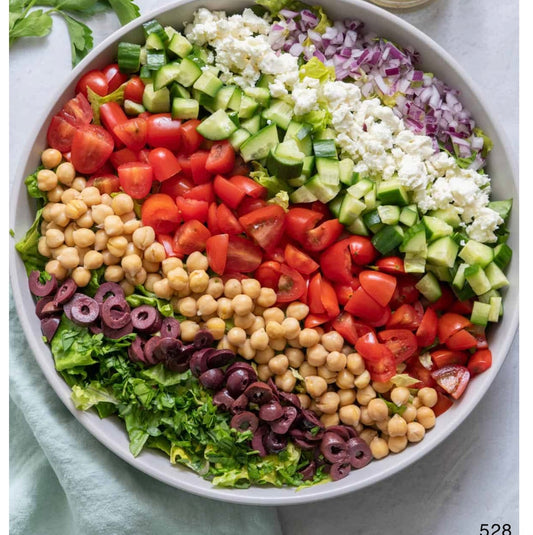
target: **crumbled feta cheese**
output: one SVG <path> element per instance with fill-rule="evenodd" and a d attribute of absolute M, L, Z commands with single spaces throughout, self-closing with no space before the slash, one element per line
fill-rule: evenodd
<path fill-rule="evenodd" d="M 493 210 L 487 207 L 481 207 L 477 212 L 473 220 L 473 221 L 467 229 L 467 233 L 470 238 L 485 243 L 496 242 L 497 237 L 494 232 L 503 221 L 500 215 Z"/>

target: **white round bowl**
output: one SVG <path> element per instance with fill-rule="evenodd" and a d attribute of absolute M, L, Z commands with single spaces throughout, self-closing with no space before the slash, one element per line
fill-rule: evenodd
<path fill-rule="evenodd" d="M 412 45 L 421 53 L 424 70 L 432 72 L 451 86 L 461 91 L 461 101 L 472 113 L 477 123 L 492 138 L 494 145 L 487 168 L 493 182 L 493 198 L 498 199 L 514 198 L 515 202 L 509 225 L 511 233 L 509 243 L 515 254 L 507 272 L 511 284 L 504 298 L 505 315 L 500 323 L 491 327 L 489 339 L 494 359 L 492 368 L 472 380 L 462 398 L 437 420 L 437 424 L 420 443 L 410 446 L 400 454 L 377 461 L 339 481 L 319 485 L 297 491 L 291 488 L 254 487 L 247 489 L 229 489 L 217 488 L 184 467 L 171 465 L 167 457 L 155 451 L 146 450 L 135 459 L 129 451 L 127 435 L 123 423 L 116 418 L 100 419 L 94 411 L 83 412 L 76 410 L 70 398 L 71 390 L 55 370 L 49 349 L 42 341 L 39 321 L 34 312 L 35 306 L 29 291 L 24 266 L 12 246 L 10 252 L 10 274 L 14 298 L 21 323 L 37 361 L 48 381 L 65 405 L 87 430 L 109 449 L 134 467 L 167 484 L 198 495 L 229 502 L 272 506 L 305 503 L 331 498 L 361 489 L 386 478 L 415 462 L 444 440 L 471 412 L 491 385 L 506 356 L 518 325 L 518 200 L 516 167 L 510 159 L 506 141 L 485 107 L 471 79 L 451 56 L 424 34 L 398 17 L 361 0 L 328 0 L 326 9 L 332 19 L 357 18 L 365 22 L 366 27 L 385 37 L 404 45 Z M 25 161 L 19 164 L 11 194 L 10 226 L 18 237 L 23 236 L 33 221 L 35 208 L 25 189 L 24 178 L 38 166 L 40 153 L 46 146 L 46 129 L 51 118 L 73 94 L 77 79 L 86 70 L 103 67 L 114 60 L 117 45 L 121 40 L 142 42 L 143 38 L 142 23 L 155 17 L 164 25 L 180 26 L 183 21 L 191 20 L 194 11 L 200 7 L 237 12 L 252 5 L 251 0 L 183 0 L 151 12 L 130 23 L 109 37 L 91 52 L 72 72 L 64 90 L 54 95 L 49 106 L 35 123 L 34 142 Z"/>

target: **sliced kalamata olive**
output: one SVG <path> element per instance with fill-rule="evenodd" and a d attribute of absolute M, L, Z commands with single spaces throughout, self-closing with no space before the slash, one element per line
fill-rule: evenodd
<path fill-rule="evenodd" d="M 243 393 L 251 382 L 249 373 L 243 369 L 236 369 L 226 376 L 226 386 L 228 390 L 233 397 L 237 397 Z"/>
<path fill-rule="evenodd" d="M 347 451 L 347 443 L 338 434 L 327 431 L 324 435 L 320 444 L 320 450 L 326 460 L 333 464 L 334 463 L 345 462 L 348 456 Z"/>
<path fill-rule="evenodd" d="M 125 294 L 123 289 L 118 283 L 112 282 L 106 282 L 101 284 L 95 294 L 94 298 L 101 306 L 109 297 L 121 297 L 125 300 Z"/>
<path fill-rule="evenodd" d="M 167 317 L 163 319 L 160 329 L 161 337 L 179 338 L 181 332 L 180 325 L 179 321 L 172 317 Z"/>
<path fill-rule="evenodd" d="M 278 419 L 270 423 L 272 431 L 278 434 L 283 434 L 287 433 L 294 422 L 298 414 L 298 410 L 292 406 L 288 406 L 283 408 L 283 415 Z"/>
<path fill-rule="evenodd" d="M 275 400 L 272 400 L 267 403 L 261 404 L 259 411 L 259 416 L 263 421 L 271 422 L 277 420 L 283 416 L 283 408 L 279 402 Z"/>
<path fill-rule="evenodd" d="M 333 481 L 337 481 L 344 478 L 349 474 L 351 470 L 351 466 L 349 462 L 335 462 L 331 467 L 329 473 L 330 476 Z"/>
<path fill-rule="evenodd" d="M 216 368 L 223 367 L 232 362 L 235 358 L 235 354 L 231 350 L 225 349 L 215 349 L 207 358 L 207 364 L 208 368 Z"/>
<path fill-rule="evenodd" d="M 131 322 L 131 311 L 129 305 L 123 297 L 117 296 L 113 297 L 110 297 L 105 300 L 101 306 L 101 315 L 103 323 L 112 329 L 119 329 L 125 326 L 129 322 Z"/>
<path fill-rule="evenodd" d="M 323 428 L 322 424 L 315 414 L 311 411 L 307 409 L 302 409 L 301 414 L 299 421 L 299 426 L 305 430 L 311 430 L 316 427 Z"/>
<path fill-rule="evenodd" d="M 230 394 L 227 389 L 228 388 L 223 388 L 213 396 L 213 404 L 218 407 L 225 411 L 229 411 L 232 405 L 235 400 Z"/>
<path fill-rule="evenodd" d="M 61 285 L 56 292 L 54 298 L 55 303 L 59 305 L 65 303 L 72 298 L 73 295 L 75 294 L 78 287 L 76 283 L 72 278 L 67 278 Z"/>
<path fill-rule="evenodd" d="M 280 395 L 280 392 L 277 386 L 272 378 L 269 378 L 267 381 L 268 386 L 271 388 L 272 392 L 274 397 L 279 400 L 280 398 L 279 393 Z"/>
<path fill-rule="evenodd" d="M 195 334 L 193 342 L 195 349 L 200 349 L 211 346 L 214 342 L 214 338 L 211 332 L 205 329 L 201 329 Z"/>
<path fill-rule="evenodd" d="M 145 361 L 149 364 L 154 365 L 158 363 L 158 361 L 155 355 L 155 349 L 158 344 L 161 338 L 157 336 L 151 336 L 145 343 L 143 348 L 144 352 Z"/>
<path fill-rule="evenodd" d="M 189 361 L 190 360 L 192 356 L 197 350 L 192 343 L 191 344 L 187 344 L 182 346 L 182 350 L 183 358 L 188 360 Z"/>
<path fill-rule="evenodd" d="M 103 329 L 99 322 L 96 322 L 88 326 L 88 329 L 91 334 L 96 335 L 103 333 Z"/>
<path fill-rule="evenodd" d="M 98 317 L 100 312 L 98 303 L 92 298 L 87 296 L 83 296 L 78 298 L 72 306 L 71 310 L 72 320 L 77 324 L 85 326 L 94 322 Z"/>
<path fill-rule="evenodd" d="M 155 347 L 154 354 L 154 358 L 158 361 L 164 361 L 168 359 L 174 359 L 180 362 L 183 362 L 182 354 L 183 344 L 178 340 L 174 338 L 166 337 L 161 337 Z"/>
<path fill-rule="evenodd" d="M 54 299 L 53 296 L 45 296 L 47 297 L 40 298 L 37 302 L 35 308 L 35 312 L 38 318 L 41 319 L 46 318 L 44 317 L 50 316 L 50 313 L 43 312 L 43 308 L 48 304 L 53 302 Z"/>
<path fill-rule="evenodd" d="M 254 432 L 257 430 L 259 423 L 257 416 L 251 412 L 247 411 L 243 411 L 234 415 L 232 419 L 230 424 L 232 428 L 236 429 L 242 432 L 246 431 L 250 431 Z"/>
<path fill-rule="evenodd" d="M 184 360 L 180 360 L 173 358 L 167 358 L 164 362 L 164 366 L 170 370 L 174 372 L 182 373 L 188 370 L 189 366 L 188 359 Z"/>
<path fill-rule="evenodd" d="M 219 368 L 213 368 L 207 370 L 200 375 L 199 378 L 200 383 L 206 388 L 213 390 L 217 390 L 223 386 L 224 380 L 224 372 Z"/>
<path fill-rule="evenodd" d="M 301 449 L 304 450 L 312 450 L 316 448 L 316 443 L 308 442 L 306 439 L 293 437 L 292 438 L 293 443 Z"/>
<path fill-rule="evenodd" d="M 130 334 L 133 332 L 133 326 L 130 320 L 127 324 L 119 329 L 113 329 L 108 326 L 104 323 L 102 326 L 102 331 L 105 337 L 112 339 L 118 339 Z"/>
<path fill-rule="evenodd" d="M 265 435 L 268 431 L 268 427 L 263 424 L 258 427 L 254 433 L 251 443 L 252 450 L 256 450 L 261 457 L 265 457 L 267 455 L 267 451 L 265 447 L 264 440 Z"/>
<path fill-rule="evenodd" d="M 42 333 L 45 337 L 47 342 L 50 343 L 58 329 L 60 322 L 60 318 L 56 317 L 49 317 L 41 319 L 41 329 Z"/>
<path fill-rule="evenodd" d="M 208 357 L 211 353 L 217 350 L 213 348 L 206 348 L 195 351 L 192 355 L 189 362 L 190 368 L 193 374 L 198 377 L 206 371 L 208 370 Z"/>
<path fill-rule="evenodd" d="M 272 399 L 272 389 L 265 383 L 260 381 L 256 381 L 249 385 L 246 389 L 245 394 L 247 395 L 251 402 L 256 403 L 259 405 L 270 402 Z"/>
<path fill-rule="evenodd" d="M 293 393 L 283 392 L 285 391 L 279 391 L 279 398 L 283 401 L 290 404 L 299 409 L 301 408 L 301 404 L 299 399 L 297 395 Z"/>
<path fill-rule="evenodd" d="M 257 381 L 257 375 L 253 367 L 249 363 L 245 362 L 238 361 L 233 363 L 226 369 L 225 373 L 226 375 L 226 380 L 232 372 L 236 370 L 244 370 L 249 377 L 249 384 Z"/>
<path fill-rule="evenodd" d="M 287 447 L 288 441 L 287 436 L 277 434 L 270 430 L 264 437 L 264 445 L 268 452 L 273 453 L 278 453 L 282 451 Z"/>
<path fill-rule="evenodd" d="M 42 310 L 41 308 L 41 313 L 44 317 L 48 316 L 57 315 L 61 315 L 63 311 L 63 307 L 62 306 L 57 304 L 53 298 L 51 298 L 53 299 L 49 302 L 43 305 Z M 52 296 L 48 296 L 46 299 L 50 298 Z"/>
<path fill-rule="evenodd" d="M 373 458 L 372 453 L 368 445 L 361 437 L 355 437 L 351 438 L 347 441 L 347 449 L 348 459 L 350 463 L 353 468 L 358 469 L 363 467 L 367 465 Z"/>
<path fill-rule="evenodd" d="M 63 304 L 63 311 L 69 320 L 72 320 L 72 316 L 71 311 L 72 307 L 76 301 L 80 298 L 86 297 L 84 294 L 80 293 L 75 293 L 70 300 Z"/>
<path fill-rule="evenodd" d="M 240 394 L 235 400 L 230 409 L 230 413 L 235 414 L 244 410 L 248 408 L 248 404 L 249 402 L 248 398 L 243 394 Z"/>
<path fill-rule="evenodd" d="M 128 349 L 128 353 L 129 359 L 133 362 L 145 362 L 143 347 L 144 343 L 143 339 L 140 336 L 136 336 L 132 343 Z"/>
<path fill-rule="evenodd" d="M 139 332 L 145 334 L 152 334 L 159 331 L 162 323 L 161 313 L 155 307 L 148 305 L 141 305 L 131 310 L 131 319 L 134 329 Z"/>
<path fill-rule="evenodd" d="M 312 460 L 307 466 L 299 471 L 301 475 L 303 480 L 306 481 L 313 479 L 314 476 L 316 472 L 316 463 Z"/>
<path fill-rule="evenodd" d="M 50 295 L 56 291 L 57 287 L 57 280 L 55 275 L 50 275 L 50 279 L 46 280 L 43 284 L 40 280 L 40 270 L 35 270 L 30 273 L 29 278 L 29 286 L 30 292 L 34 295 L 38 297 L 45 297 Z"/>
<path fill-rule="evenodd" d="M 327 433 L 331 432 L 335 433 L 345 441 L 349 440 L 352 436 L 346 427 L 342 425 L 334 425 L 336 426 L 331 426 L 327 428 Z"/>

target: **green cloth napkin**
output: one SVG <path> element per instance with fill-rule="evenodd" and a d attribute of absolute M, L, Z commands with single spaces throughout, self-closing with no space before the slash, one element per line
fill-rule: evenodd
<path fill-rule="evenodd" d="M 66 408 L 49 385 L 36 362 L 18 320 L 12 297 L 10 295 L 10 535 L 235 535 L 281 535 L 276 508 L 228 504 L 195 496 L 168 486 L 135 469 L 108 450 L 86 431 Z"/>

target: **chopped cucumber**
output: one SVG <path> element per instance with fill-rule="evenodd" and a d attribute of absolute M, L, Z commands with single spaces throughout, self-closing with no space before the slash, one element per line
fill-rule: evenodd
<path fill-rule="evenodd" d="M 296 142 L 300 151 L 306 156 L 310 156 L 313 154 L 312 147 L 311 132 L 312 128 L 309 124 L 297 122 L 292 119 L 288 126 L 284 139 L 284 141 L 290 139 L 294 139 Z"/>
<path fill-rule="evenodd" d="M 494 248 L 493 252 L 494 256 L 493 260 L 496 265 L 501 269 L 505 269 L 505 268 L 509 263 L 512 257 L 512 250 L 506 243 L 501 243 Z"/>
<path fill-rule="evenodd" d="M 191 98 L 191 94 L 189 90 L 188 90 L 180 84 L 176 82 L 175 82 L 171 84 L 170 89 L 170 97 L 171 99 L 178 98 L 190 99 Z"/>
<path fill-rule="evenodd" d="M 175 32 L 169 42 L 167 49 L 171 52 L 177 56 L 181 58 L 185 58 L 192 50 L 193 46 L 184 36 L 177 32 Z"/>
<path fill-rule="evenodd" d="M 489 208 L 497 212 L 504 221 L 509 217 L 512 207 L 513 202 L 512 198 L 507 200 L 497 201 L 493 201 L 488 203 L 488 208 Z"/>
<path fill-rule="evenodd" d="M 479 265 L 484 269 L 493 259 L 494 254 L 492 248 L 475 240 L 469 240 L 459 253 L 459 257 L 461 258 L 470 265 Z"/>
<path fill-rule="evenodd" d="M 350 186 L 346 191 L 355 198 L 359 199 L 363 197 L 370 192 L 374 190 L 375 184 L 371 180 L 363 179 Z"/>
<path fill-rule="evenodd" d="M 458 253 L 459 247 L 449 236 L 445 236 L 436 240 L 428 246 L 427 257 L 428 262 L 438 266 L 444 266 L 449 268 L 453 267 Z"/>
<path fill-rule="evenodd" d="M 267 168 L 271 174 L 283 180 L 299 177 L 302 171 L 303 165 L 304 154 L 299 151 L 296 141 L 292 138 L 279 144 L 273 149 L 270 152 L 267 159 Z"/>
<path fill-rule="evenodd" d="M 292 106 L 284 101 L 275 99 L 271 103 L 271 105 L 262 112 L 263 117 L 268 121 L 270 121 L 276 124 L 284 130 L 288 130 L 287 129 L 294 114 L 294 110 Z"/>
<path fill-rule="evenodd" d="M 333 200 L 328 203 L 328 207 L 330 211 L 334 216 L 334 217 L 339 218 L 341 207 L 345 197 L 345 194 L 341 191 Z"/>
<path fill-rule="evenodd" d="M 133 73 L 138 71 L 140 67 L 141 51 L 141 46 L 137 44 L 125 42 L 121 42 L 118 44 L 117 57 L 117 61 L 120 71 L 124 73 Z"/>
<path fill-rule="evenodd" d="M 164 113 L 170 111 L 170 93 L 168 88 L 164 87 L 156 91 L 154 88 L 152 83 L 146 83 L 143 94 L 143 105 L 146 109 L 148 111 L 152 113 Z"/>
<path fill-rule="evenodd" d="M 364 200 L 366 207 L 367 205 L 367 210 L 374 210 L 378 204 L 377 200 L 376 191 L 376 187 L 374 187 L 364 195 Z"/>
<path fill-rule="evenodd" d="M 464 286 L 466 281 L 465 274 L 465 270 L 469 267 L 467 263 L 462 263 L 458 265 L 458 266 L 455 274 L 452 281 L 452 287 L 457 290 L 461 290 Z"/>
<path fill-rule="evenodd" d="M 479 301 L 475 301 L 473 304 L 473 307 L 470 319 L 471 323 L 482 326 L 486 326 L 489 320 L 491 309 L 490 304 L 483 303 Z"/>
<path fill-rule="evenodd" d="M 492 322 L 498 322 L 499 318 L 502 314 L 502 299 L 500 296 L 490 297 L 490 308 L 488 321 Z"/>
<path fill-rule="evenodd" d="M 123 105 L 125 113 L 130 116 L 135 116 L 146 111 L 145 107 L 141 104 L 128 99 L 125 99 Z"/>
<path fill-rule="evenodd" d="M 354 161 L 348 158 L 345 158 L 339 161 L 339 178 L 342 183 L 348 186 L 354 184 Z"/>
<path fill-rule="evenodd" d="M 237 130 L 230 136 L 229 141 L 233 148 L 236 152 L 240 147 L 251 135 L 245 128 L 241 128 Z"/>
<path fill-rule="evenodd" d="M 309 178 L 313 175 L 315 168 L 315 157 L 313 156 L 306 156 L 305 158 L 304 156 L 302 171 L 302 175 L 308 178 Z"/>
<path fill-rule="evenodd" d="M 214 98 L 214 106 L 216 110 L 220 109 L 227 110 L 230 101 L 233 95 L 237 88 L 236 86 L 225 86 L 219 89 Z"/>
<path fill-rule="evenodd" d="M 171 114 L 173 119 L 180 119 L 184 120 L 191 119 L 197 119 L 199 114 L 199 102 L 194 99 L 189 99 L 177 97 L 172 100 L 172 105 Z"/>
<path fill-rule="evenodd" d="M 257 133 L 261 128 L 261 119 L 259 115 L 254 116 L 254 117 L 241 121 L 241 124 L 242 128 L 246 129 L 252 135 Z"/>
<path fill-rule="evenodd" d="M 442 291 L 439 282 L 433 273 L 427 272 L 418 282 L 415 286 L 420 292 L 423 296 L 431 302 L 437 301 L 442 295 Z"/>
<path fill-rule="evenodd" d="M 337 159 L 337 152 L 334 139 L 315 139 L 313 142 L 313 149 L 314 153 L 317 158 L 330 158 Z"/>
<path fill-rule="evenodd" d="M 404 236 L 403 230 L 398 224 L 393 226 L 385 226 L 374 235 L 371 240 L 375 248 L 382 254 L 387 254 L 397 247 L 402 243 Z"/>
<path fill-rule="evenodd" d="M 431 272 L 436 276 L 439 281 L 446 282 L 451 282 L 452 278 L 451 273 L 449 268 L 442 266 L 437 266 L 430 264 L 427 265 L 427 270 Z"/>
<path fill-rule="evenodd" d="M 185 57 L 180 63 L 180 68 L 178 76 L 176 77 L 176 81 L 186 88 L 193 86 L 197 79 L 201 78 L 202 71 L 195 62 Z"/>
<path fill-rule="evenodd" d="M 382 222 L 387 225 L 394 225 L 398 223 L 400 218 L 400 207 L 393 205 L 381 205 L 377 207 L 378 213 Z"/>
<path fill-rule="evenodd" d="M 347 192 L 342 201 L 339 212 L 337 216 L 340 222 L 344 225 L 349 226 L 353 224 L 358 217 L 359 217 L 366 207 L 364 203 L 358 199 L 357 199 L 352 196 Z"/>
<path fill-rule="evenodd" d="M 165 46 L 161 38 L 158 34 L 154 33 L 152 33 L 146 38 L 146 42 L 145 45 L 148 50 L 164 50 Z"/>
<path fill-rule="evenodd" d="M 256 102 L 263 107 L 268 107 L 270 103 L 271 97 L 270 92 L 267 88 L 255 87 L 249 87 L 244 90 L 244 94 L 248 97 L 252 98 Z"/>
<path fill-rule="evenodd" d="M 217 110 L 216 112 L 202 121 L 197 127 L 197 131 L 208 140 L 221 140 L 229 138 L 238 128 L 228 115 L 224 110 Z"/>
<path fill-rule="evenodd" d="M 290 201 L 294 203 L 308 203 L 316 201 L 318 199 L 310 190 L 306 185 L 304 185 L 293 191 L 290 195 Z"/>
<path fill-rule="evenodd" d="M 423 257 L 414 255 L 411 253 L 406 253 L 404 259 L 404 269 L 406 273 L 425 273 L 426 269 L 426 259 Z"/>
<path fill-rule="evenodd" d="M 319 175 L 314 175 L 305 185 L 312 194 L 320 201 L 325 204 L 331 201 L 337 195 L 341 188 L 340 184 L 329 184 L 325 183 Z"/>
<path fill-rule="evenodd" d="M 334 185 L 338 185 L 340 181 L 340 171 L 339 164 L 338 160 L 316 156 L 315 159 L 315 164 L 317 172 L 321 179 L 325 184 Z"/>
<path fill-rule="evenodd" d="M 376 209 L 366 213 L 362 216 L 365 224 L 372 233 L 376 233 L 384 227 L 384 225 L 381 220 Z M 366 203 L 364 204 L 369 206 Z"/>
<path fill-rule="evenodd" d="M 277 128 L 275 124 L 271 124 L 250 137 L 241 145 L 240 149 L 241 155 L 246 163 L 252 160 L 261 160 L 267 157 L 271 150 L 279 144 Z"/>
<path fill-rule="evenodd" d="M 150 71 L 156 71 L 167 63 L 167 59 L 166 54 L 164 50 L 147 50 L 146 55 L 146 65 Z"/>
<path fill-rule="evenodd" d="M 406 189 L 398 182 L 392 180 L 390 181 L 385 181 L 380 183 L 377 188 L 377 199 L 386 204 L 392 204 L 400 206 L 405 206 L 409 204 L 409 200 Z"/>
<path fill-rule="evenodd" d="M 453 227 L 441 219 L 435 217 L 429 216 L 422 216 L 422 222 L 425 226 L 427 238 L 430 242 L 442 237 L 450 235 L 453 233 Z"/>
<path fill-rule="evenodd" d="M 418 214 L 416 207 L 413 210 L 412 205 L 401 208 L 399 221 L 407 227 L 411 227 L 417 223 L 419 219 Z"/>
<path fill-rule="evenodd" d="M 357 235 L 365 236 L 369 236 L 369 232 L 362 218 L 363 217 L 357 217 L 353 223 L 346 228 L 350 233 Z"/>
<path fill-rule="evenodd" d="M 400 252 L 414 254 L 425 258 L 427 255 L 427 244 L 425 228 L 421 223 L 418 224 L 405 230 L 404 238 L 400 247 Z"/>
<path fill-rule="evenodd" d="M 198 90 L 206 94 L 211 97 L 214 97 L 218 91 L 222 88 L 223 84 L 221 80 L 211 72 L 208 70 L 204 70 L 200 76 L 194 81 L 193 88 Z"/>
<path fill-rule="evenodd" d="M 227 105 L 227 108 L 234 111 L 238 112 L 240 108 L 241 99 L 243 95 L 243 94 L 242 90 L 238 87 L 235 86 L 234 85 L 235 89 Z"/>
<path fill-rule="evenodd" d="M 485 273 L 487 277 L 490 282 L 492 289 L 497 290 L 509 286 L 509 282 L 507 278 L 503 272 L 498 266 L 495 262 L 491 262 L 485 269 Z"/>
<path fill-rule="evenodd" d="M 469 266 L 465 271 L 465 276 L 466 280 L 469 284 L 476 295 L 481 295 L 487 292 L 492 289 L 491 284 L 483 269 L 480 265 L 475 265 L 473 266 Z"/>
<path fill-rule="evenodd" d="M 240 106 L 238 112 L 239 118 L 248 119 L 254 116 L 256 112 L 259 107 L 259 105 L 257 101 L 249 97 L 244 93 L 241 98 Z"/>
<path fill-rule="evenodd" d="M 451 206 L 448 208 L 435 210 L 430 212 L 428 215 L 442 220 L 443 221 L 454 228 L 458 227 L 461 222 L 461 220 L 456 208 Z"/>
<path fill-rule="evenodd" d="M 179 75 L 180 67 L 179 63 L 175 62 L 171 62 L 159 68 L 157 72 L 155 73 L 153 82 L 154 90 L 158 90 L 169 85 L 171 83 L 175 81 Z"/>

